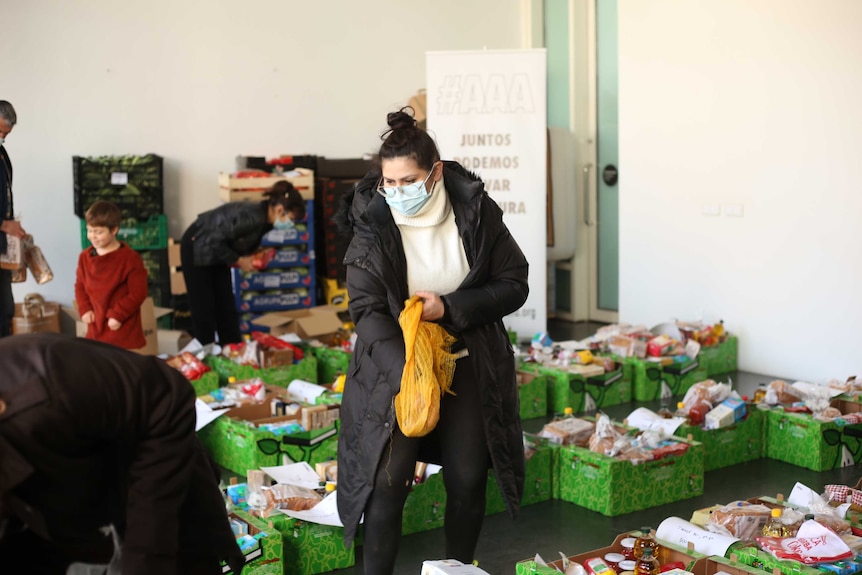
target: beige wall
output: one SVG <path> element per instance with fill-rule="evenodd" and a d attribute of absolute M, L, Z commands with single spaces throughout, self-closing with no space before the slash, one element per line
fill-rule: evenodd
<path fill-rule="evenodd" d="M 862 335 L 860 215 L 862 211 L 862 161 L 862 70 L 860 66 L 862 3 L 851 0 L 701 0 L 619 0 L 620 243 L 620 317 L 628 321 L 654 323 L 673 317 L 691 318 L 702 312 L 706 320 L 724 319 L 731 330 L 740 332 L 740 366 L 750 371 L 823 380 L 858 373 Z M 744 217 L 705 217 L 702 207 L 713 204 L 743 205 Z"/>
<path fill-rule="evenodd" d="M 33 290 L 68 305 L 73 298 L 74 271 L 80 247 L 78 220 L 73 214 L 71 156 L 154 152 L 166 157 L 166 206 L 172 235 L 179 235 L 196 214 L 217 205 L 216 173 L 232 169 L 237 154 L 273 155 L 283 153 L 352 157 L 376 150 L 387 112 L 403 104 L 425 82 L 424 51 L 516 47 L 521 45 L 521 2 L 517 0 L 437 0 L 433 2 L 394 0 L 287 2 L 277 0 L 231 1 L 154 0 L 144 4 L 106 0 L 3 2 L 0 41 L 0 97 L 16 105 L 20 121 L 6 146 L 14 162 L 16 207 L 55 271 L 55 281 L 40 287 L 30 282 L 15 287 L 16 299 Z"/>

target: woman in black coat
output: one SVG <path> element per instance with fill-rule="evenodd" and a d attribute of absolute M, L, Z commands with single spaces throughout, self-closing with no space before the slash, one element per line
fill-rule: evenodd
<path fill-rule="evenodd" d="M 454 162 L 441 162 L 434 142 L 404 110 L 388 115 L 389 127 L 379 153 L 380 168 L 369 173 L 354 189 L 343 214 L 354 234 L 346 254 L 349 307 L 357 338 L 345 386 L 338 452 L 339 470 L 338 505 L 347 543 L 355 537 L 360 519 L 364 515 L 363 545 L 365 573 L 379 575 L 393 572 L 401 532 L 403 504 L 409 492 L 416 460 L 441 463 L 447 498 L 445 521 L 446 557 L 472 562 L 485 511 L 485 493 L 488 469 L 492 467 L 510 514 L 516 514 L 523 490 L 524 458 L 514 359 L 502 318 L 520 308 L 528 296 L 528 263 L 503 222 L 501 209 L 485 192 L 483 182 Z M 420 438 L 406 437 L 398 427 L 393 400 L 399 389 L 405 358 L 404 337 L 397 321 L 407 299 L 415 294 L 423 299 L 422 321 L 437 322 L 458 340 L 451 350 L 458 354 L 452 388 L 455 395 L 443 395 L 438 426 L 430 435 Z"/>
<path fill-rule="evenodd" d="M 161 575 L 220 574 L 219 559 L 227 560 L 238 574 L 245 560 L 236 544 L 218 486 L 219 474 L 195 435 L 195 392 L 186 378 L 158 358 L 139 355 L 107 344 L 55 334 L 32 334 L 0 339 L 0 476 L 0 570 L 4 573 L 64 574 L 70 562 L 108 563 L 112 543 L 99 529 L 112 524 L 122 541 L 122 575 Z M 107 556 L 99 552 L 107 546 Z"/>
<path fill-rule="evenodd" d="M 214 342 L 217 331 L 219 344 L 236 343 L 241 341 L 239 319 L 232 287 L 231 266 L 237 267 L 244 272 L 254 271 L 250 256 L 258 249 L 264 236 L 269 230 L 290 228 L 305 217 L 305 203 L 298 191 L 288 181 L 279 181 L 266 193 L 264 202 L 231 202 L 199 215 L 195 222 L 186 230 L 181 241 L 182 270 L 187 289 L 192 325 L 193 336 L 203 344 Z"/>

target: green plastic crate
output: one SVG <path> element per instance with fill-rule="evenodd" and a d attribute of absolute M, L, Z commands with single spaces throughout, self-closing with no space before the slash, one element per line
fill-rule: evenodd
<path fill-rule="evenodd" d="M 166 214 L 153 215 L 145 221 L 137 222 L 132 219 L 123 220 L 119 228 L 117 238 L 136 250 L 150 250 L 167 248 L 168 242 L 168 223 Z M 87 237 L 87 228 L 85 219 L 80 219 L 81 244 L 83 249 L 90 247 L 90 243 Z"/>

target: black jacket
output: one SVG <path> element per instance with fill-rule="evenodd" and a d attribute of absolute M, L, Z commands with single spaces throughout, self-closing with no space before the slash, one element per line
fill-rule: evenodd
<path fill-rule="evenodd" d="M 263 235 L 272 228 L 267 219 L 267 208 L 265 202 L 249 202 L 243 201 L 227 203 L 212 210 L 200 214 L 189 230 L 194 236 L 194 265 L 200 266 L 221 265 L 232 265 L 242 256 L 247 256 L 253 253 L 259 248 Z"/>
<path fill-rule="evenodd" d="M 13 173 L 10 159 L 4 146 L 0 146 L 0 221 L 8 219 L 14 216 L 14 212 L 13 205 L 7 201 L 7 195 L 11 200 L 11 195 L 8 190 L 11 190 Z M 7 234 L 4 232 L 0 232 L 0 253 L 5 253 L 7 248 Z M 9 213 L 9 218 L 7 218 L 7 210 Z"/>
<path fill-rule="evenodd" d="M 122 574 L 177 574 L 178 557 L 203 554 L 244 563 L 231 531 L 216 474 L 195 434 L 194 390 L 183 376 L 158 358 L 140 355 L 98 342 L 54 334 L 32 334 L 0 339 L 0 472 L 0 540 L 3 536 L 4 519 L 25 524 L 41 538 L 68 547 L 93 541 L 100 526 L 114 523 L 124 540 Z"/>
<path fill-rule="evenodd" d="M 345 542 L 352 540 L 373 487 L 374 477 L 382 453 L 396 421 L 392 399 L 398 393 L 405 360 L 403 335 L 397 320 L 408 296 L 405 255 L 398 230 L 385 199 L 374 190 L 380 174 L 372 171 L 342 200 L 350 203 L 350 212 L 344 212 L 354 234 L 345 256 L 350 314 L 356 326 L 357 341 L 348 371 L 341 413 L 342 420 L 338 448 L 339 476 L 338 510 L 345 527 Z M 443 295 L 447 310 L 441 325 L 468 346 L 481 394 L 482 416 L 494 473 L 510 514 L 516 515 L 523 491 L 524 457 L 514 359 L 502 318 L 520 308 L 528 296 L 528 262 L 504 224 L 499 206 L 488 196 L 481 181 L 454 162 L 444 162 L 444 179 L 471 271 L 457 290 Z"/>

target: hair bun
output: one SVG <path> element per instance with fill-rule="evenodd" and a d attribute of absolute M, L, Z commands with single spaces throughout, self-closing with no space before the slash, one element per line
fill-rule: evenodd
<path fill-rule="evenodd" d="M 414 128 L 417 124 L 415 118 L 406 111 L 414 112 L 411 107 L 407 106 L 396 112 L 391 112 L 387 114 L 387 124 L 392 130 L 396 130 L 408 128 Z"/>

